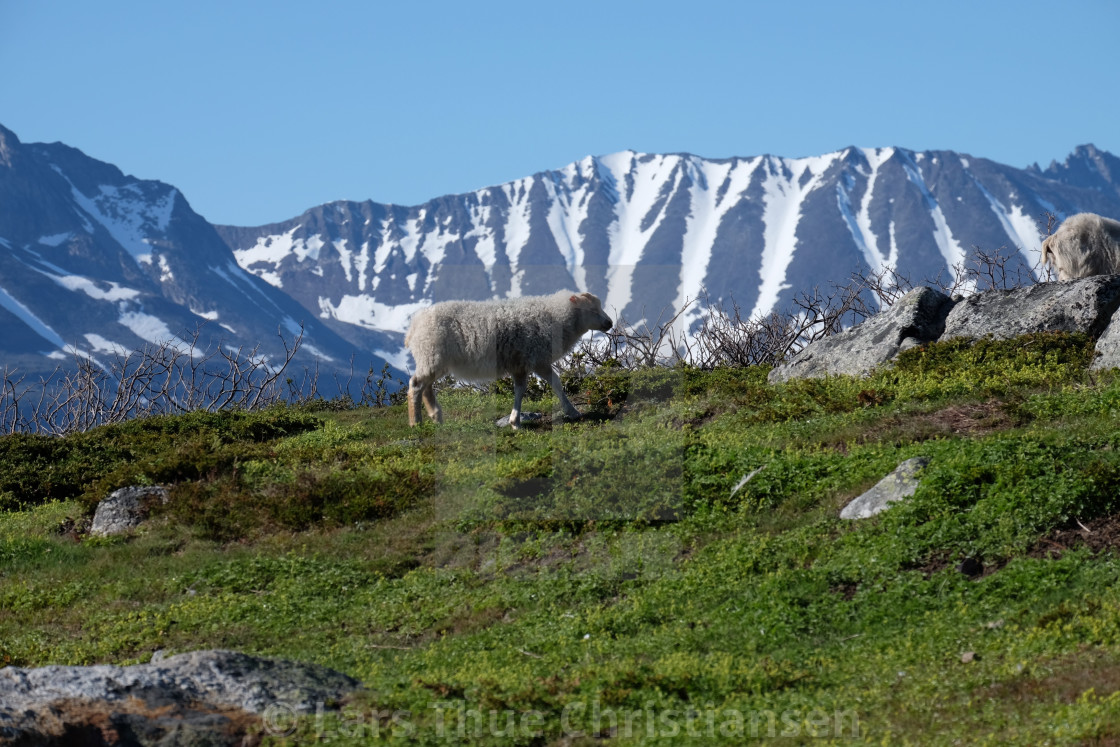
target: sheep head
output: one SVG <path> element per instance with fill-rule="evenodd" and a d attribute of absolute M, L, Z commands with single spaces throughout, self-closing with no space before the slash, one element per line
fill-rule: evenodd
<path fill-rule="evenodd" d="M 1041 265 L 1050 265 L 1057 273 L 1060 281 L 1069 279 L 1066 275 L 1065 268 L 1057 266 L 1057 256 L 1053 246 L 1055 235 L 1050 235 L 1042 242 L 1041 249 Z"/>
<path fill-rule="evenodd" d="M 572 294 L 569 301 L 577 312 L 582 326 L 588 330 L 609 331 L 613 326 L 613 321 L 602 309 L 600 298 L 590 293 Z"/>

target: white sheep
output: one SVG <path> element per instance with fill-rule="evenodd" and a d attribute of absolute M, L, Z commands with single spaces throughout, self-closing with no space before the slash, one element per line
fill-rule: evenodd
<path fill-rule="evenodd" d="M 1067 218 L 1055 232 L 1042 242 L 1041 260 L 1043 264 L 1050 263 L 1057 272 L 1059 280 L 1069 280 L 1098 275 L 1120 274 L 1120 222 L 1092 213 L 1079 213 Z"/>
<path fill-rule="evenodd" d="M 612 319 L 603 311 L 600 299 L 589 293 L 574 294 L 568 290 L 551 295 L 487 301 L 450 301 L 438 303 L 414 314 L 404 343 L 412 352 L 416 366 L 409 384 L 409 422 L 413 427 L 419 423 L 421 400 L 432 419 L 442 424 L 442 412 L 434 394 L 433 383 L 449 373 L 470 381 L 493 380 L 511 373 L 514 385 L 514 404 L 509 421 L 513 429 L 519 426 L 521 405 L 530 372 L 549 382 L 567 416 L 574 419 L 582 416 L 566 397 L 552 363 L 565 355 L 588 330 L 608 331 L 613 325 Z"/>

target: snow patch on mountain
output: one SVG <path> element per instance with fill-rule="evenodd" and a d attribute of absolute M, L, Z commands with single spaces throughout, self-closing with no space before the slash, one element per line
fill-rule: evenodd
<path fill-rule="evenodd" d="M 73 232 L 65 232 L 63 233 L 40 237 L 36 243 L 56 248 L 68 240 L 73 236 Z"/>
<path fill-rule="evenodd" d="M 301 350 L 305 351 L 320 360 L 329 363 L 338 363 L 337 359 L 331 356 L 317 347 L 310 343 L 301 343 Z"/>
<path fill-rule="evenodd" d="M 626 184 L 627 188 L 615 204 L 614 220 L 608 229 L 610 244 L 607 297 L 604 301 L 604 308 L 622 310 L 633 301 L 633 276 L 647 243 L 665 218 L 664 208 L 679 188 L 684 172 L 680 156 L 644 156 L 640 158 L 631 150 L 602 158 L 602 163 L 612 175 L 615 184 Z"/>
<path fill-rule="evenodd" d="M 703 179 L 694 179 L 690 188 L 690 213 L 687 219 L 684 246 L 697 248 L 691 260 L 682 266 L 679 289 L 673 308 L 681 310 L 688 301 L 695 301 L 700 293 L 710 264 L 713 247 L 720 227 L 728 211 L 738 203 L 763 159 L 759 157 L 748 161 L 735 160 L 724 162 L 699 161 L 693 165 L 703 173 Z M 695 303 L 678 321 L 679 330 L 687 330 L 704 311 Z M 727 185 L 718 192 L 708 188 L 712 184 Z"/>
<path fill-rule="evenodd" d="M 57 348 L 63 348 L 65 344 L 62 339 L 53 329 L 43 322 L 22 303 L 0 286 L 0 305 L 19 319 L 41 337 Z"/>
<path fill-rule="evenodd" d="M 850 201 L 841 200 L 840 206 L 853 237 L 868 264 L 874 271 L 897 264 L 897 247 L 892 243 L 885 255 L 879 247 L 879 239 L 871 227 L 870 209 L 876 180 L 880 172 L 880 167 L 894 155 L 894 148 L 883 149 L 861 149 L 862 153 L 869 165 L 869 172 L 865 174 L 866 186 L 858 209 L 853 213 L 850 208 Z M 845 190 L 843 197 L 849 197 Z M 838 192 L 842 188 L 838 184 Z"/>
<path fill-rule="evenodd" d="M 1027 259 L 1032 268 L 1039 266 L 1041 261 L 1041 240 L 1037 225 L 1031 217 L 1025 214 L 1021 205 L 1012 204 L 1010 210 L 982 184 L 974 178 L 974 183 L 987 201 L 990 208 L 1000 222 L 1001 226 L 1011 242 Z"/>
<path fill-rule="evenodd" d="M 510 297 L 522 296 L 521 283 L 524 273 L 524 268 L 520 267 L 520 254 L 531 238 L 530 226 L 531 204 L 528 199 L 532 178 L 526 178 L 501 187 L 510 205 L 504 230 L 507 258 L 512 277 Z"/>
<path fill-rule="evenodd" d="M 303 325 L 297 322 L 296 320 L 289 316 L 285 316 L 280 325 L 290 334 L 294 336 L 298 336 L 303 334 Z"/>
<path fill-rule="evenodd" d="M 80 291 L 93 299 L 113 302 L 131 300 L 136 298 L 140 295 L 140 291 L 120 285 L 112 281 L 95 281 L 85 277 L 73 275 L 58 276 L 51 273 L 40 271 L 47 277 L 62 287 L 72 291 Z M 105 284 L 108 288 L 100 287 Z"/>
<path fill-rule="evenodd" d="M 966 255 L 962 247 L 954 237 L 949 227 L 942 208 L 927 186 L 919 164 L 922 159 L 918 158 L 913 162 L 904 158 L 904 168 L 909 179 L 918 189 L 926 203 L 929 212 L 934 225 L 934 232 L 933 237 L 940 252 L 946 263 L 947 267 L 955 267 L 964 263 Z M 975 283 L 966 283 L 966 288 L 970 292 Z M 936 165 L 939 159 L 932 157 L 930 162 Z"/>
<path fill-rule="evenodd" d="M 381 221 L 378 247 L 374 255 L 374 272 L 375 276 L 380 274 L 384 269 L 387 264 L 388 260 L 393 248 L 392 234 L 392 230 L 395 224 L 389 217 Z"/>
<path fill-rule="evenodd" d="M 317 260 L 324 242 L 318 234 L 308 238 L 296 238 L 294 234 L 300 229 L 301 225 L 297 225 L 283 234 L 263 236 L 258 239 L 256 244 L 246 249 L 233 251 L 239 265 L 256 274 L 274 287 L 282 288 L 282 279 L 278 273 L 259 268 L 260 264 L 276 267 L 286 258 L 293 256 L 298 263 L 308 259 Z"/>
<path fill-rule="evenodd" d="M 179 191 L 168 187 L 163 195 L 152 194 L 153 190 L 139 183 L 128 184 L 120 187 L 109 185 L 99 185 L 97 194 L 91 198 L 87 196 L 70 183 L 73 199 L 83 212 L 105 228 L 116 241 L 138 261 L 151 254 L 151 237 L 164 234 L 167 230 Z"/>
<path fill-rule="evenodd" d="M 217 266 L 210 267 L 211 271 L 222 279 L 236 290 L 241 291 L 247 290 L 252 292 L 248 296 L 253 299 L 255 304 L 262 310 L 266 308 L 256 299 L 258 297 L 271 307 L 271 310 L 280 311 L 276 303 L 246 277 L 246 271 L 232 262 L 223 267 Z"/>
<path fill-rule="evenodd" d="M 475 239 L 475 255 L 483 265 L 483 269 L 486 273 L 486 281 L 493 289 L 494 285 L 494 266 L 497 262 L 497 238 L 489 226 L 491 215 L 492 207 L 488 205 L 471 205 L 470 210 L 470 230 L 463 235 L 463 240 Z M 416 283 L 409 281 L 409 290 L 415 290 Z M 364 285 L 357 290 L 365 290 Z"/>
<path fill-rule="evenodd" d="M 348 240 L 344 238 L 339 240 L 331 242 L 335 250 L 338 254 L 340 263 L 347 283 L 353 282 L 353 262 L 354 252 L 348 248 Z"/>
<path fill-rule="evenodd" d="M 581 228 L 588 215 L 591 182 L 585 178 L 585 171 L 591 168 L 589 159 L 569 165 L 559 172 L 557 179 L 544 180 L 544 184 L 551 201 L 546 221 L 568 269 L 572 275 L 578 290 L 587 291 L 587 284 Z M 577 187 L 577 180 L 582 183 Z"/>
<path fill-rule="evenodd" d="M 160 272 L 160 283 L 169 283 L 174 281 L 174 276 L 167 258 L 164 254 L 158 256 Z"/>
<path fill-rule="evenodd" d="M 358 290 L 364 290 L 367 288 L 368 279 L 367 272 L 372 258 L 371 245 L 369 241 L 363 242 L 355 261 L 355 270 L 357 271 L 358 283 Z"/>
<path fill-rule="evenodd" d="M 259 237 L 254 245 L 248 248 L 233 251 L 239 266 L 277 288 L 283 288 L 283 280 L 276 268 L 286 259 L 290 257 L 300 264 L 311 263 L 310 272 L 320 277 L 324 274 L 321 265 L 316 264 L 322 259 L 322 249 L 330 244 L 338 255 L 341 267 L 348 283 L 353 282 L 353 272 L 356 267 L 361 275 L 368 260 L 368 244 L 363 246 L 363 253 L 356 256 L 345 238 L 329 242 L 320 233 L 303 238 L 294 235 L 303 226 L 297 225 L 285 233 Z"/>
<path fill-rule="evenodd" d="M 825 156 L 787 161 L 773 158 L 767 160 L 767 177 L 764 183 L 764 245 L 759 273 L 761 281 L 755 306 L 750 316 L 757 317 L 765 315 L 776 306 L 781 293 L 790 288 L 785 279 L 797 247 L 797 227 L 802 215 L 801 207 L 807 195 L 818 187 L 825 170 L 838 158 L 839 153 Z M 793 174 L 788 179 L 783 172 L 783 166 L 788 166 Z"/>
<path fill-rule="evenodd" d="M 371 295 L 343 295 L 337 303 L 326 297 L 319 297 L 320 317 L 326 319 L 335 319 L 367 329 L 386 331 L 402 331 L 406 329 L 413 314 L 418 310 L 431 305 L 430 301 L 389 306 L 376 301 Z"/>
<path fill-rule="evenodd" d="M 95 353 L 107 353 L 120 356 L 124 356 L 128 355 L 129 351 L 127 347 L 107 339 L 96 333 L 85 333 L 84 336 L 90 346 L 91 351 Z"/>
<path fill-rule="evenodd" d="M 401 347 L 393 350 L 374 349 L 374 354 L 383 359 L 393 367 L 401 371 L 410 372 L 412 368 L 412 362 L 411 355 L 406 348 Z"/>
<path fill-rule="evenodd" d="M 18 257 L 16 259 L 32 270 L 46 277 L 60 286 L 70 291 L 79 291 L 96 300 L 115 302 L 135 299 L 142 293 L 138 290 L 123 286 L 114 281 L 97 281 L 84 276 L 70 274 L 62 268 L 45 260 L 33 250 L 25 250 L 34 257 L 34 264 L 29 263 Z"/>
<path fill-rule="evenodd" d="M 120 324 L 130 330 L 138 337 L 148 342 L 156 345 L 169 344 L 184 351 L 190 346 L 176 335 L 172 333 L 164 321 L 150 314 L 135 309 L 135 311 L 122 311 L 119 317 Z"/>
<path fill-rule="evenodd" d="M 1041 249 L 1042 239 L 1039 234 L 1039 227 L 1035 220 L 1024 212 L 1024 207 L 1015 203 L 1005 217 L 1011 226 L 1013 233 L 1009 234 L 1020 250 L 1028 258 L 1028 262 L 1032 268 L 1041 266 Z"/>

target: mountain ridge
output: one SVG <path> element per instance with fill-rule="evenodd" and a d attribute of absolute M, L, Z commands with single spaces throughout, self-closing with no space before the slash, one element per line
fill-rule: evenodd
<path fill-rule="evenodd" d="M 326 317 L 372 329 L 402 330 L 407 310 L 438 300 L 550 292 L 566 286 L 594 292 L 633 322 L 702 295 L 758 315 L 785 306 L 798 291 L 847 279 L 851 273 L 891 265 L 918 278 L 934 276 L 966 258 L 972 246 L 1007 247 L 1014 265 L 1036 266 L 1040 244 L 1038 218 L 1047 211 L 1063 215 L 1084 210 L 1120 215 L 1120 160 L 1087 144 L 1046 169 L 1018 169 L 954 151 L 913 151 L 901 148 L 846 148 L 829 154 L 792 159 L 771 155 L 707 159 L 689 154 L 645 154 L 630 150 L 604 156 L 588 156 L 564 167 L 459 195 L 446 195 L 414 207 L 351 201 L 325 203 L 286 221 L 255 227 L 216 226 L 243 266 Z"/>
<path fill-rule="evenodd" d="M 167 342 L 185 349 L 198 332 L 205 347 L 253 350 L 277 363 L 285 357 L 284 344 L 303 334 L 303 348 L 292 363 L 309 370 L 345 365 L 354 348 L 286 295 L 240 268 L 213 226 L 192 210 L 185 196 L 170 184 L 128 176 L 115 166 L 86 156 L 79 150 L 63 144 L 22 144 L 13 132 L 0 127 L 0 322 L 8 330 L 0 344 L 6 369 L 40 377 L 79 354 L 105 366 L 112 357 L 143 347 Z M 370 357 L 365 363 L 380 368 L 383 359 Z"/>

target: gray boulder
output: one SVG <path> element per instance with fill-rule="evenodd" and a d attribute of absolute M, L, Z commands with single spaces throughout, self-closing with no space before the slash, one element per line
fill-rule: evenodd
<path fill-rule="evenodd" d="M 890 505 L 913 495 L 919 484 L 917 477 L 921 470 L 930 462 L 927 457 L 914 457 L 903 462 L 894 470 L 869 490 L 851 501 L 840 513 L 840 518 L 850 520 L 867 518 L 875 515 L 890 507 Z"/>
<path fill-rule="evenodd" d="M 259 727 L 263 716 L 265 728 L 283 732 L 295 720 L 313 713 L 321 702 L 325 708 L 336 707 L 340 699 L 361 687 L 359 682 L 343 674 L 319 666 L 254 657 L 231 651 L 214 650 L 183 653 L 135 666 L 50 666 L 32 669 L 9 667 L 0 669 L 0 743 L 36 744 L 101 743 L 132 744 L 237 744 L 249 726 Z M 116 739 L 103 738 L 111 731 Z"/>
<path fill-rule="evenodd" d="M 952 309 L 945 321 L 943 340 L 959 337 L 981 338 L 990 335 L 997 339 L 1010 339 L 1024 334 L 1049 331 L 1080 332 L 1096 337 L 1103 333 L 1120 304 L 1120 276 L 1095 276 L 1072 281 L 1042 283 L 1012 290 L 990 290 L 964 299 Z"/>
<path fill-rule="evenodd" d="M 122 533 L 131 530 L 147 519 L 151 507 L 155 502 L 168 503 L 168 492 L 166 488 L 158 486 L 150 487 L 127 487 L 116 490 L 97 505 L 89 533 L 94 536 L 108 536 Z"/>
<path fill-rule="evenodd" d="M 1110 322 L 1096 342 L 1096 348 L 1097 356 L 1091 365 L 1092 369 L 1108 369 L 1120 367 L 1120 311 L 1116 311 Z"/>
<path fill-rule="evenodd" d="M 787 362 L 776 367 L 769 373 L 769 383 L 779 383 L 798 378 L 819 378 L 829 375 L 845 374 L 861 376 L 891 360 L 900 352 L 908 348 L 938 339 L 944 328 L 946 318 L 953 306 L 953 300 L 939 291 L 924 286 L 908 293 L 882 312 L 844 331 L 817 341 L 805 347 Z"/>

